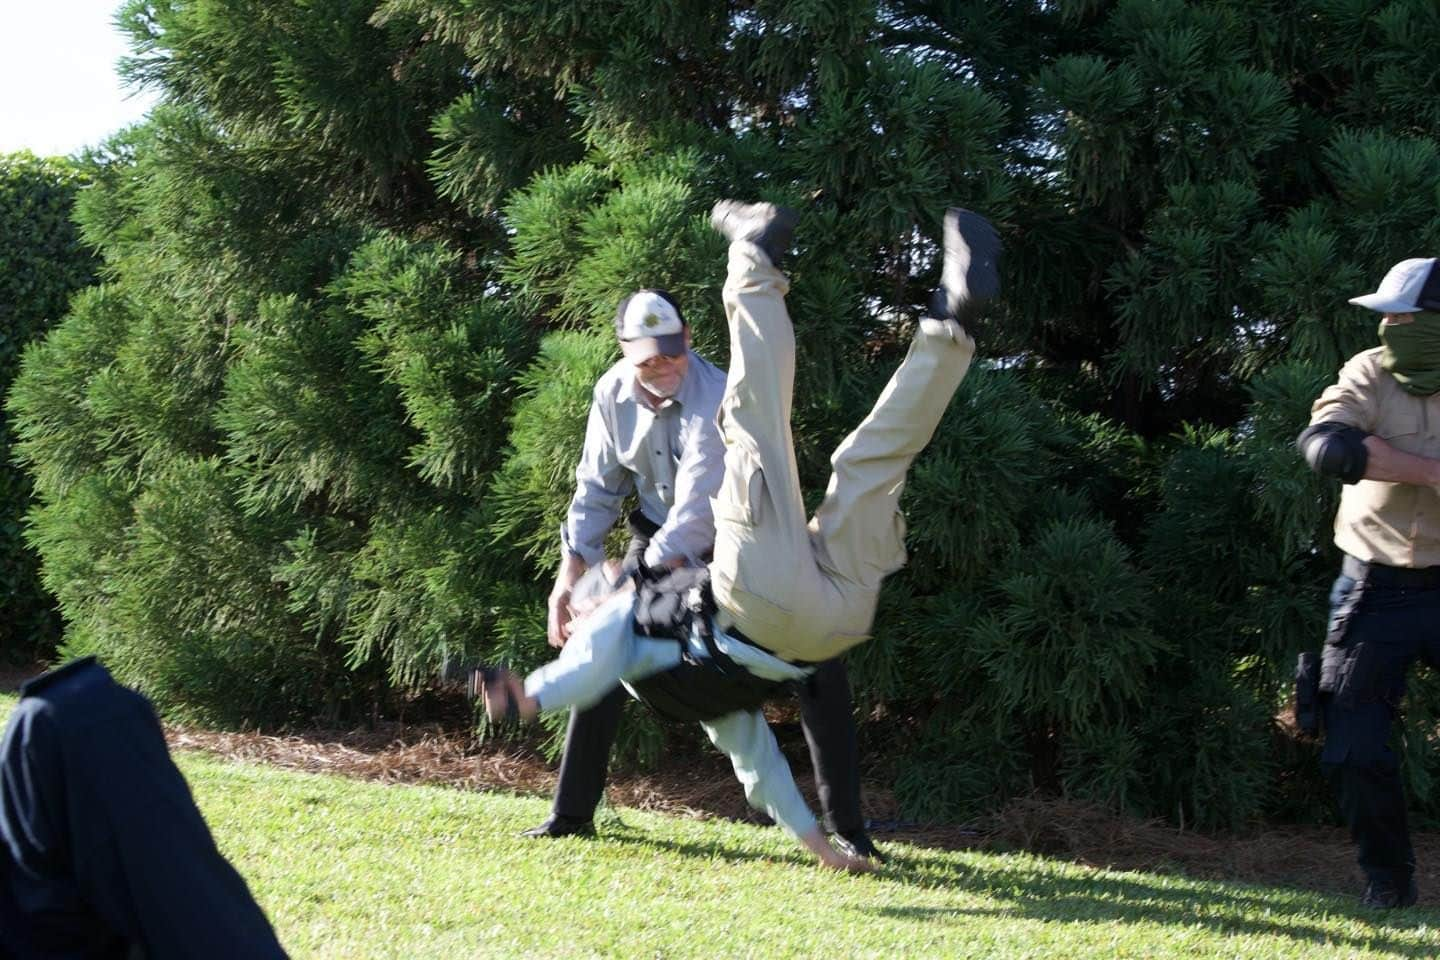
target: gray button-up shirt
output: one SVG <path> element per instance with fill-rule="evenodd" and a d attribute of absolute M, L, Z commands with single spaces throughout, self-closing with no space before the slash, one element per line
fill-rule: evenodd
<path fill-rule="evenodd" d="M 725 388 L 726 374 L 691 350 L 687 372 L 675 397 L 652 409 L 639 393 L 633 365 L 624 358 L 599 378 L 593 393 L 582 456 L 576 470 L 577 488 L 561 531 L 562 553 L 576 555 L 592 566 L 604 560 L 603 541 L 620 516 L 624 499 L 636 492 L 642 514 L 660 526 L 645 554 L 645 563 L 654 566 L 679 558 L 698 565 L 714 546 L 714 524 L 710 500 L 717 492 L 723 473 L 724 448 L 714 420 Z"/>

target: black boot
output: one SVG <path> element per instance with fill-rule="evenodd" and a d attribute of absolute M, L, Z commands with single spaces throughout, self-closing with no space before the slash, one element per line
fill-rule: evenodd
<path fill-rule="evenodd" d="M 798 217 L 797 212 L 789 208 L 768 203 L 743 203 L 732 200 L 720 200 L 713 206 L 711 217 L 712 227 L 732 242 L 743 240 L 753 242 L 763 250 L 773 265 L 778 267 L 780 259 L 789 248 Z"/>
<path fill-rule="evenodd" d="M 835 846 L 843 853 L 849 856 L 870 859 L 878 863 L 884 863 L 887 858 L 876 846 L 863 827 L 852 830 L 838 831 L 833 837 Z"/>
<path fill-rule="evenodd" d="M 982 216 L 961 208 L 950 208 L 945 212 L 943 228 L 943 260 L 941 285 L 932 295 L 929 306 L 929 315 L 933 318 L 954 320 L 963 325 L 988 301 L 999 293 L 1000 285 L 998 266 L 1001 244 L 995 228 Z"/>
<path fill-rule="evenodd" d="M 1370 909 L 1385 910 L 1414 906 L 1418 899 L 1418 887 L 1413 875 L 1404 885 L 1388 880 L 1372 880 L 1368 883 L 1362 898 L 1362 905 Z"/>
<path fill-rule="evenodd" d="M 521 832 L 521 836 L 532 838 L 559 838 L 569 836 L 592 838 L 596 833 L 592 820 L 569 817 L 561 814 L 552 814 L 548 819 L 539 825 Z"/>

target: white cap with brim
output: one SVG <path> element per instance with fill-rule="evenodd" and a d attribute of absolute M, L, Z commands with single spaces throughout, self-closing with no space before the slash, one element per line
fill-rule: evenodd
<path fill-rule="evenodd" d="M 1413 258 L 1401 261 L 1392 267 L 1382 280 L 1376 292 L 1352 298 L 1350 303 L 1381 313 L 1409 313 L 1430 310 L 1440 310 L 1440 270 L 1435 270 L 1437 258 Z"/>
<path fill-rule="evenodd" d="M 676 307 L 655 291 L 641 290 L 622 303 L 616 319 L 617 332 L 624 355 L 633 363 L 640 363 L 657 355 L 680 356 L 686 352 L 684 324 Z"/>

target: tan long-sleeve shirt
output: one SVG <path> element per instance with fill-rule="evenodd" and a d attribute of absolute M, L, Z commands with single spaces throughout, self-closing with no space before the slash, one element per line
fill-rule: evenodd
<path fill-rule="evenodd" d="M 1440 565 L 1440 491 L 1436 487 L 1367 480 L 1344 486 L 1335 521 L 1335 544 L 1344 552 L 1362 560 L 1393 566 L 1415 568 Z M 1440 394 L 1424 397 L 1409 395 L 1381 365 L 1382 348 L 1378 347 L 1353 356 L 1340 370 L 1337 382 L 1326 388 L 1312 406 L 1311 423 L 1336 422 L 1373 434 L 1402 452 L 1440 460 Z"/>

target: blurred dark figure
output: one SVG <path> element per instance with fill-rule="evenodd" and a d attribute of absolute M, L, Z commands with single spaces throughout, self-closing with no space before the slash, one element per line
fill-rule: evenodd
<path fill-rule="evenodd" d="M 219 852 L 182 776 L 171 760 L 155 714 L 145 697 L 116 683 L 92 657 L 73 662 L 25 684 L 0 748 L 0 958 L 63 960 L 202 958 L 285 958 L 285 954 L 242 878 Z"/>

